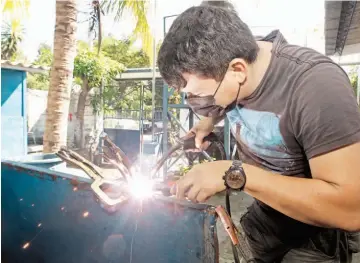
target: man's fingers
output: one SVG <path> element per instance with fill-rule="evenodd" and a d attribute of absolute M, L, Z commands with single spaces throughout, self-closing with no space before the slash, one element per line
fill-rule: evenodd
<path fill-rule="evenodd" d="M 204 136 L 197 134 L 196 135 L 195 140 L 195 144 L 196 148 L 200 149 L 202 144 L 203 144 L 203 140 L 205 136 Z"/>
<path fill-rule="evenodd" d="M 202 203 L 206 202 L 210 197 L 210 195 L 206 192 L 203 190 L 199 191 L 199 192 L 196 198 L 196 200 L 197 202 Z"/>
<path fill-rule="evenodd" d="M 178 180 L 178 182 L 176 184 L 176 193 L 175 193 L 177 198 L 181 199 L 185 199 L 186 193 L 192 185 L 192 178 L 190 178 L 186 176 L 185 175 L 182 179 Z"/>
<path fill-rule="evenodd" d="M 189 191 L 187 193 L 187 195 L 186 193 L 188 199 L 195 203 L 197 202 L 197 198 L 198 194 L 199 193 L 201 189 L 198 187 L 193 185 Z"/>
<path fill-rule="evenodd" d="M 210 146 L 211 142 L 210 141 L 206 141 L 202 143 L 200 147 L 201 150 L 205 150 Z"/>

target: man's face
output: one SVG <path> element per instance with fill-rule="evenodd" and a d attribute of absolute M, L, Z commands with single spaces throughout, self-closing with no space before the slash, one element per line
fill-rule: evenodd
<path fill-rule="evenodd" d="M 214 79 L 202 77 L 194 74 L 184 73 L 183 76 L 187 83 L 186 87 L 181 90 L 189 95 L 193 95 L 201 97 L 208 96 L 214 96 L 216 104 L 225 108 L 227 106 L 231 104 L 236 98 L 238 94 L 239 88 L 239 82 L 235 72 L 231 71 L 227 71 L 224 78 L 222 82 L 219 82 Z M 241 91 L 240 93 L 237 99 L 241 99 Z"/>

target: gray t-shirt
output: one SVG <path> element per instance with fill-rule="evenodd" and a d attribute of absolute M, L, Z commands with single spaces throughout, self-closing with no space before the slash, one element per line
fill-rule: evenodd
<path fill-rule="evenodd" d="M 273 42 L 272 56 L 270 64 L 264 77 L 260 84 L 252 95 L 240 102 L 239 106 L 227 114 L 231 127 L 231 131 L 236 138 L 240 149 L 240 157 L 243 161 L 286 176 L 291 176 L 311 178 L 311 173 L 308 160 L 314 157 L 353 143 L 360 141 L 360 113 L 353 90 L 347 75 L 342 69 L 329 58 L 311 49 L 288 44 L 279 31 L 274 31 L 266 37 L 258 40 Z M 312 228 L 280 213 L 257 200 L 259 218 L 263 217 L 263 223 L 273 234 L 290 238 L 292 234 L 285 231 L 293 231 L 294 236 L 307 234 L 303 230 Z"/>

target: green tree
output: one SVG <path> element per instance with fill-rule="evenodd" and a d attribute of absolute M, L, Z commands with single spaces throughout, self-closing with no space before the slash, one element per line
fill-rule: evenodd
<path fill-rule="evenodd" d="M 350 79 L 351 84 L 354 90 L 355 94 L 357 94 L 358 82 L 358 72 L 359 72 L 358 70 L 359 66 L 353 66 L 350 70 L 348 74 L 348 75 Z"/>
<path fill-rule="evenodd" d="M 34 62 L 32 63 L 35 65 L 47 66 L 51 66 L 53 58 L 53 54 L 52 50 L 50 46 L 44 43 L 41 43 L 38 49 L 38 55 Z"/>
<path fill-rule="evenodd" d="M 76 33 L 77 27 L 76 23 L 77 17 L 77 0 L 56 0 L 56 18 L 54 40 L 54 58 L 52 66 L 51 77 L 48 99 L 46 125 L 44 136 L 44 152 L 53 152 L 58 150 L 62 145 L 66 145 L 68 105 L 68 98 L 70 94 L 71 83 L 73 79 L 73 70 L 74 60 L 76 53 Z M 146 8 L 148 1 L 136 1 L 132 0 L 126 1 L 108 0 L 104 0 L 103 5 L 109 11 L 117 10 L 117 17 L 121 16 L 123 10 L 127 9 L 132 11 L 137 22 L 134 33 L 142 39 L 144 49 L 151 54 L 151 45 L 152 39 L 146 17 Z M 98 25 L 98 29 L 99 43 L 101 43 L 101 12 L 98 0 L 91 1 L 95 11 L 91 15 L 95 20 Z M 87 81 L 86 78 L 82 82 Z"/>
<path fill-rule="evenodd" d="M 50 72 L 47 74 L 36 74 L 28 73 L 27 78 L 27 87 L 31 89 L 47 90 L 49 89 L 50 81 Z M 50 67 L 52 63 L 53 58 L 53 54 L 50 46 L 46 44 L 42 43 L 39 47 L 38 51 L 38 55 L 34 62 L 32 63 L 35 65 L 45 66 Z"/>
<path fill-rule="evenodd" d="M 141 95 L 141 88 L 143 84 L 146 88 L 149 84 L 141 81 L 122 81 L 117 83 L 115 82 L 111 83 L 104 88 L 103 92 L 104 110 L 107 112 L 116 111 L 124 109 L 131 109 L 138 110 L 140 107 L 140 99 L 144 99 L 145 110 L 151 110 L 151 92 L 149 89 L 145 89 L 142 98 Z M 133 49 L 133 40 L 119 40 L 109 37 L 104 39 L 101 48 L 102 53 L 113 60 L 118 62 L 126 66 L 126 68 L 140 68 L 149 66 L 149 57 L 141 50 Z M 92 100 L 93 106 L 97 109 L 101 99 L 100 95 L 95 95 Z"/>
<path fill-rule="evenodd" d="M 3 0 L 2 3 L 2 19 L 10 22 L 11 28 L 10 32 L 15 33 L 21 31 L 21 23 L 24 19 L 28 17 L 29 13 L 28 11 L 30 6 L 30 0 Z"/>
<path fill-rule="evenodd" d="M 6 24 L 2 27 L 1 38 L 1 55 L 2 59 L 14 61 L 19 51 L 18 48 L 20 43 L 23 39 L 23 35 L 24 31 L 21 27 L 16 27 L 17 31 L 13 31 L 11 26 L 10 24 Z"/>
<path fill-rule="evenodd" d="M 87 97 L 90 91 L 94 88 L 99 88 L 103 79 L 105 85 L 112 82 L 114 77 L 125 69 L 124 65 L 105 56 L 102 53 L 98 54 L 88 49 L 80 49 L 75 59 L 74 64 L 74 76 L 79 78 L 82 83 L 81 88 L 81 92 L 78 100 L 76 118 L 77 116 L 77 129 L 76 134 L 77 135 L 76 143 L 78 147 L 83 148 L 84 144 L 84 117 L 86 102 Z"/>
<path fill-rule="evenodd" d="M 150 63 L 152 63 L 153 53 L 152 47 L 153 39 L 149 25 L 146 17 L 150 1 L 146 1 L 124 0 L 121 1 L 117 0 L 103 0 L 101 4 L 102 9 L 104 10 L 106 14 L 111 14 L 115 13 L 115 21 L 119 21 L 122 17 L 123 13 L 125 10 L 129 11 L 135 17 L 136 23 L 132 36 L 132 40 L 137 39 L 141 39 L 144 52 L 145 52 L 150 59 Z"/>
<path fill-rule="evenodd" d="M 101 49 L 104 55 L 120 63 L 124 64 L 128 68 L 135 68 L 150 67 L 150 60 L 147 54 L 140 50 L 134 50 L 132 47 L 134 41 L 126 39 L 127 40 L 119 40 L 109 37 L 103 40 L 102 44 Z"/>

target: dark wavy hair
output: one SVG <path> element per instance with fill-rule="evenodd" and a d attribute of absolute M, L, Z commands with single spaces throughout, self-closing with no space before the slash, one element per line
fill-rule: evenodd
<path fill-rule="evenodd" d="M 172 87 L 179 89 L 186 86 L 186 82 L 182 75 L 184 73 L 198 74 L 205 77 L 209 77 L 219 81 L 223 78 L 230 62 L 235 58 L 242 58 L 249 64 L 253 63 L 256 59 L 259 48 L 252 33 L 247 25 L 240 19 L 231 3 L 217 3 L 217 1 L 207 1 L 198 6 L 189 8 L 177 17 L 173 23 L 162 44 L 158 56 L 158 65 L 160 73 L 167 84 Z"/>

